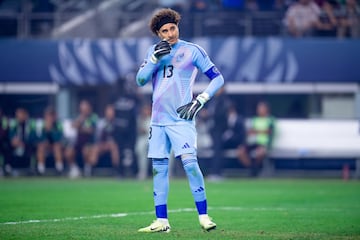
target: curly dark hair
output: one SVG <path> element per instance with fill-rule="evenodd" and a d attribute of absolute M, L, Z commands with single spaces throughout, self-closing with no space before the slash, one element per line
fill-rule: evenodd
<path fill-rule="evenodd" d="M 178 25 L 180 21 L 181 17 L 179 13 L 169 8 L 164 8 L 166 9 L 162 9 L 155 13 L 151 19 L 149 25 L 151 31 L 156 35 L 157 35 L 158 30 L 162 27 L 158 25 L 166 18 L 170 19 L 171 22 L 173 22 Z"/>

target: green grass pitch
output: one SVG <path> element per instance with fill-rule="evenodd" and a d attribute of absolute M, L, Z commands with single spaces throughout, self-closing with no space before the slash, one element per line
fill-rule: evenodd
<path fill-rule="evenodd" d="M 170 233 L 161 233 L 149 234 L 137 233 L 137 229 L 149 224 L 154 219 L 151 181 L 140 182 L 127 180 L 109 179 L 87 179 L 71 181 L 66 179 L 38 178 L 22 179 L 0 179 L 0 239 L 164 239 L 328 239 L 360 239 L 360 181 L 324 180 L 294 180 L 284 179 L 270 180 L 266 179 L 258 180 L 241 179 L 224 181 L 219 183 L 207 183 L 207 192 L 210 214 L 218 225 L 216 230 L 206 233 L 200 229 L 191 194 L 186 180 L 171 179 L 169 204 L 169 218 L 172 229 Z"/>

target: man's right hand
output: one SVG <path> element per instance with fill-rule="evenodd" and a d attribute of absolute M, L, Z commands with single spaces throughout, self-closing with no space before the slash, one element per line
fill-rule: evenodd
<path fill-rule="evenodd" d="M 171 46 L 170 45 L 166 40 L 163 40 L 156 44 L 154 52 L 151 57 L 151 59 L 150 59 L 152 63 L 156 64 L 160 59 L 162 57 L 165 55 L 169 54 L 171 50 Z"/>

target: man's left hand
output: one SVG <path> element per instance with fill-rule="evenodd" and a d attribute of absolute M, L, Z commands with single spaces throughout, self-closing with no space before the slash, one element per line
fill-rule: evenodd
<path fill-rule="evenodd" d="M 205 93 L 203 93 L 199 95 L 193 101 L 187 104 L 182 106 L 177 109 L 177 113 L 179 114 L 180 118 L 182 118 L 186 120 L 193 120 L 196 116 L 198 112 L 202 109 L 206 102 L 210 99 L 209 94 Z"/>

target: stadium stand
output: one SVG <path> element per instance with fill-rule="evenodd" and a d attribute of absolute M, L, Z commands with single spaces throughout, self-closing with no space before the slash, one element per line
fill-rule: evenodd
<path fill-rule="evenodd" d="M 159 1 L 131 0 L 68 0 L 36 1 L 26 0 L 22 1 L 4 0 L 0 2 L 0 36 L 30 38 L 70 38 L 74 37 L 93 38 L 107 38 L 126 37 L 124 38 L 151 36 L 150 32 L 146 30 L 148 19 L 152 12 L 162 6 Z M 222 6 L 221 1 L 201 1 L 200 7 L 191 1 L 183 1 L 183 6 L 177 6 L 183 17 L 181 25 L 183 37 L 216 36 L 232 36 L 236 35 L 249 36 L 286 36 L 286 27 L 283 20 L 286 11 L 295 1 L 289 1 L 248 1 L 254 4 L 246 4 L 240 8 L 231 8 Z M 333 16 L 344 24 L 336 24 L 343 27 L 337 34 L 335 29 L 331 35 L 325 34 L 323 30 L 314 34 L 318 36 L 333 36 L 346 37 L 353 36 L 357 38 L 358 34 L 349 34 L 349 25 L 353 32 L 358 32 L 359 25 L 357 20 L 348 20 L 357 24 L 344 23 L 344 17 L 358 20 L 358 8 L 356 4 L 353 16 L 347 16 L 350 7 L 341 2 L 334 10 Z M 322 23 L 327 24 L 326 9 L 321 9 L 320 15 Z"/>

